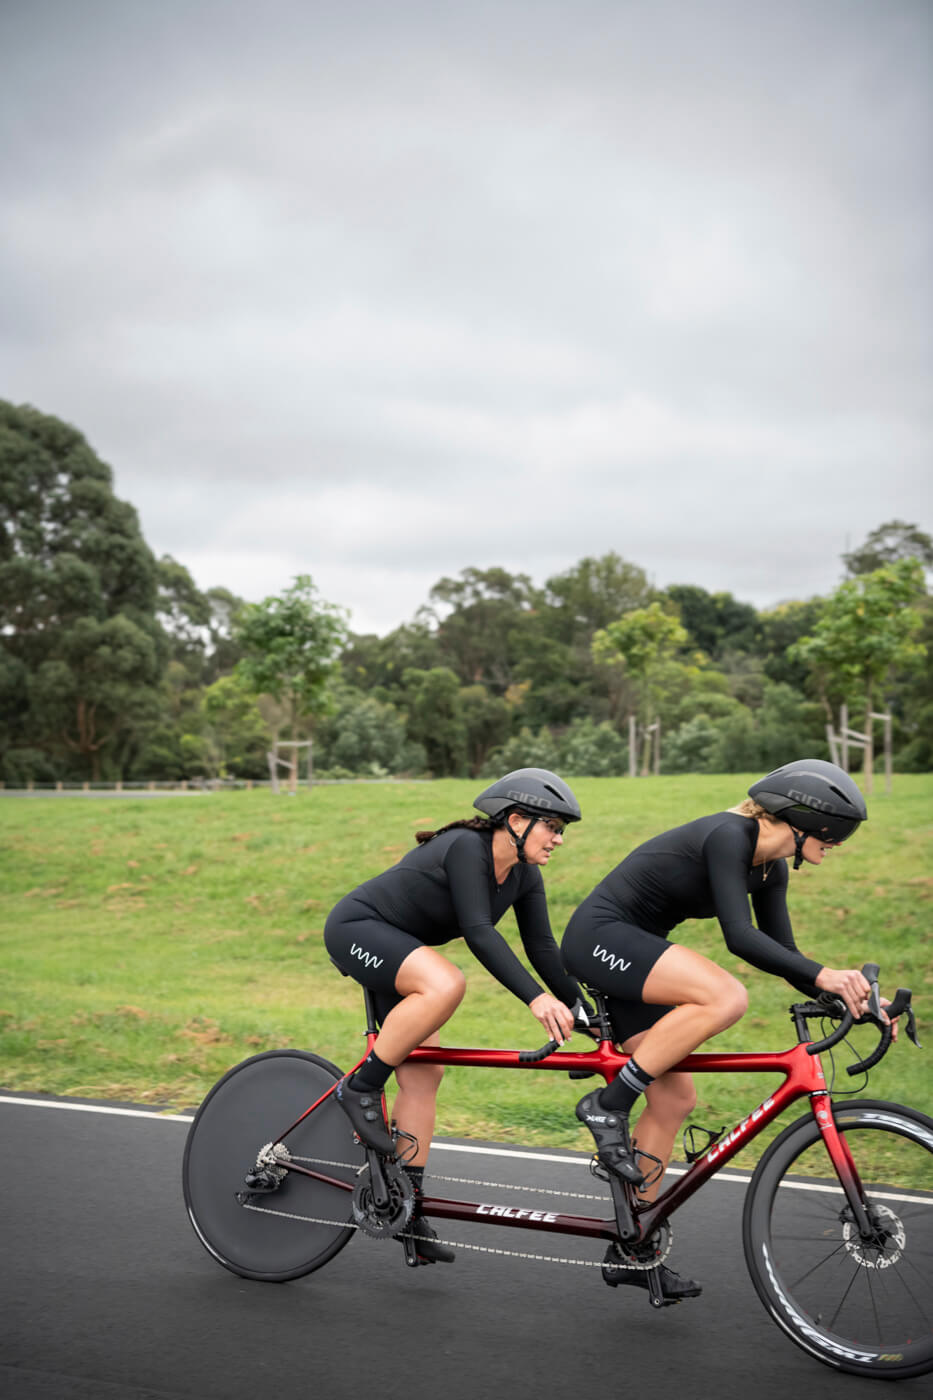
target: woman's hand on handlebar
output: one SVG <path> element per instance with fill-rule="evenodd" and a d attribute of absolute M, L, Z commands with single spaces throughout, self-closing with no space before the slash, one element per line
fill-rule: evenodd
<path fill-rule="evenodd" d="M 871 989 L 870 984 L 859 969 L 835 969 L 828 967 L 823 967 L 815 980 L 815 985 L 820 989 L 840 996 L 856 1021 L 867 1011 Z"/>
<path fill-rule="evenodd" d="M 549 1037 L 561 1044 L 571 1036 L 574 1026 L 573 1012 L 559 999 L 548 993 L 541 993 L 529 1003 L 529 1009 L 546 1031 Z"/>

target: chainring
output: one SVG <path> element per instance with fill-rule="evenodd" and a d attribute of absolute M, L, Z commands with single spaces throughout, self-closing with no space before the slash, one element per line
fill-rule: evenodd
<path fill-rule="evenodd" d="M 614 1248 L 618 1256 L 613 1262 L 622 1267 L 641 1270 L 653 1269 L 666 1261 L 671 1251 L 673 1240 L 673 1233 L 667 1220 L 663 1218 L 649 1237 L 634 1244 L 628 1244 L 618 1239 L 614 1241 Z"/>
<path fill-rule="evenodd" d="M 375 1205 L 373 1188 L 368 1163 L 361 1171 L 351 1197 L 351 1206 L 353 1221 L 363 1233 L 380 1240 L 392 1238 L 407 1226 L 412 1216 L 414 1205 L 414 1190 L 411 1180 L 405 1171 L 396 1164 L 383 1161 L 382 1168 L 388 1189 L 388 1202 L 385 1208 L 379 1210 Z"/>

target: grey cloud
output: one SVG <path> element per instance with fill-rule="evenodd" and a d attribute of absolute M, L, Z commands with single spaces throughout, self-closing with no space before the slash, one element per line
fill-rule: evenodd
<path fill-rule="evenodd" d="M 665 582 L 688 580 L 764 603 L 833 586 L 840 551 L 895 514 L 930 528 L 932 10 L 918 0 L 792 0 L 778 7 L 763 0 L 584 0 L 580 5 L 512 0 L 466 6 L 239 2 L 7 0 L 0 17 L 0 128 L 3 321 L 0 325 L 0 392 L 74 421 L 116 470 L 118 490 L 139 507 L 146 536 L 212 582 L 260 596 L 315 565 L 383 628 L 410 614 L 440 573 L 497 563 L 541 578 L 613 547 Z M 788 580 L 788 539 L 798 555 Z"/>

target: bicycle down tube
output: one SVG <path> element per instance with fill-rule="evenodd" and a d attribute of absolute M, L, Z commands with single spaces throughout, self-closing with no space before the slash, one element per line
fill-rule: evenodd
<path fill-rule="evenodd" d="M 784 1075 L 783 1081 L 746 1117 L 709 1147 L 697 1161 L 655 1200 L 635 1208 L 643 1237 L 651 1233 L 658 1221 L 678 1208 L 764 1128 L 796 1101 L 811 1096 L 814 1114 L 827 1140 L 828 1151 L 845 1189 L 847 1184 L 839 1167 L 839 1157 L 847 1163 L 852 1181 L 858 1181 L 848 1153 L 832 1147 L 838 1140 L 833 1121 L 831 1100 L 818 1056 L 810 1056 L 804 1043 L 784 1052 L 729 1052 L 692 1054 L 671 1068 L 696 1073 L 774 1073 Z M 479 1068 L 517 1068 L 568 1072 L 574 1070 L 599 1073 L 609 1082 L 630 1056 L 613 1048 L 611 1042 L 602 1041 L 597 1050 L 582 1052 L 556 1051 L 541 1059 L 519 1058 L 528 1052 L 420 1046 L 409 1054 L 408 1061 Z M 476 1203 L 454 1202 L 424 1196 L 424 1213 L 450 1219 L 475 1219 Z M 542 1229 L 541 1222 L 482 1214 L 485 1222 Z M 590 1228 L 598 1222 L 587 1220 L 581 1234 L 604 1233 Z M 615 1221 L 600 1222 L 614 1235 Z"/>

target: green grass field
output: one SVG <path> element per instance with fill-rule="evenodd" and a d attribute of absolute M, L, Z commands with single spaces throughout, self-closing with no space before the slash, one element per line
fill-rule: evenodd
<path fill-rule="evenodd" d="M 263 791 L 144 799 L 59 797 L 0 800 L 0 1085 L 9 1089 L 191 1108 L 230 1065 L 259 1050 L 289 1045 L 311 1048 L 347 1068 L 362 1054 L 360 993 L 330 965 L 321 936 L 326 914 L 342 893 L 397 860 L 413 842 L 413 831 L 468 814 L 477 783 L 447 782 L 326 786 L 288 798 Z M 800 948 L 821 961 L 845 967 L 873 959 L 881 964 L 886 995 L 900 985 L 912 986 L 922 1042 L 933 1040 L 933 867 L 933 775 L 896 776 L 892 796 L 875 795 L 869 822 L 849 845 L 791 876 L 791 911 Z M 750 779 L 733 776 L 577 780 L 574 785 L 586 814 L 545 873 L 555 932 L 600 877 L 641 839 L 692 817 L 731 805 L 742 797 Z M 449 1070 L 440 1094 L 439 1134 L 520 1143 L 588 1148 L 572 1110 L 582 1086 L 554 1073 Z M 538 1022 L 455 941 L 446 951 L 469 975 L 468 997 L 443 1034 L 447 1044 L 528 1047 L 542 1042 Z M 715 1043 L 738 1049 L 780 1050 L 793 1041 L 787 1008 L 795 994 L 787 985 L 731 958 L 714 923 L 684 926 L 677 936 L 732 970 L 750 987 L 748 1015 Z M 903 1038 L 872 1077 L 868 1092 L 933 1110 L 933 1053 L 919 1052 Z M 760 1076 L 702 1076 L 695 1123 L 732 1124 L 763 1099 L 772 1083 Z M 764 1144 L 760 1140 L 742 1156 L 751 1163 Z M 514 936 L 510 915 L 501 930 Z"/>

